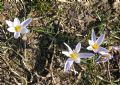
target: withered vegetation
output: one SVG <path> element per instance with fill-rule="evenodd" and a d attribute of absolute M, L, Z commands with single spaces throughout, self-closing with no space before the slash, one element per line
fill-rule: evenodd
<path fill-rule="evenodd" d="M 73 48 L 78 42 L 82 42 L 82 52 L 90 52 L 85 49 L 88 45 L 88 40 L 91 34 L 91 30 L 94 29 L 97 36 L 104 32 L 106 33 L 105 39 L 102 47 L 108 48 L 110 46 L 120 46 L 120 4 L 119 0 L 71 0 L 64 2 L 57 0 L 0 0 L 0 85 L 120 85 L 120 52 L 113 50 L 110 52 L 115 56 L 109 62 L 98 64 L 94 61 L 97 56 L 96 56 L 91 59 L 83 59 L 80 64 L 74 64 L 72 68 L 79 72 L 76 75 L 73 70 L 69 73 L 64 73 L 63 68 L 64 70 L 64 64 L 67 58 L 67 57 L 62 54 L 61 51 L 66 49 L 63 43 L 64 42 L 68 43 Z M 6 25 L 5 20 L 12 20 L 17 16 L 21 21 L 29 17 L 33 19 L 31 23 L 28 28 L 29 28 L 30 32 L 27 36 L 27 40 L 24 35 L 17 39 L 13 39 L 13 33 L 9 33 L 7 30 L 8 26 Z"/>

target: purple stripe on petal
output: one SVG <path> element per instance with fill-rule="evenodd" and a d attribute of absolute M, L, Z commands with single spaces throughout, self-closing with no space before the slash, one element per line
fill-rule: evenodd
<path fill-rule="evenodd" d="M 98 41 L 96 41 L 98 45 L 101 45 L 105 37 L 105 34 L 103 34 L 96 40 Z"/>
<path fill-rule="evenodd" d="M 26 28 L 22 28 L 21 31 L 22 34 L 28 33 L 30 31 Z"/>
<path fill-rule="evenodd" d="M 73 60 L 69 58 L 68 58 L 65 64 L 64 68 L 64 72 L 69 72 L 72 64 L 73 64 Z"/>
<path fill-rule="evenodd" d="M 107 49 L 100 46 L 98 50 L 98 53 L 102 52 L 100 51 L 108 53 L 110 51 L 108 50 Z"/>
<path fill-rule="evenodd" d="M 21 24 L 23 28 L 27 28 L 25 27 L 28 26 L 28 23 L 29 25 L 32 20 L 33 19 L 29 18 L 25 20 L 21 23 Z"/>
<path fill-rule="evenodd" d="M 21 35 L 20 34 L 19 32 L 15 32 L 14 34 L 14 38 L 18 39 L 17 38 Z"/>
<path fill-rule="evenodd" d="M 96 36 L 94 30 L 92 28 L 91 40 L 95 42 L 96 40 Z"/>
<path fill-rule="evenodd" d="M 92 53 L 80 53 L 78 54 L 80 58 L 89 58 L 94 56 L 94 54 Z"/>
<path fill-rule="evenodd" d="M 75 48 L 75 51 L 78 53 L 80 51 L 81 47 L 81 43 L 78 43 Z"/>

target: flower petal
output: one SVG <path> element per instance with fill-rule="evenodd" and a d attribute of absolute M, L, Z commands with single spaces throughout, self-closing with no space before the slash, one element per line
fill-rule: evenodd
<path fill-rule="evenodd" d="M 16 32 L 14 27 L 11 27 L 7 29 L 9 32 Z"/>
<path fill-rule="evenodd" d="M 79 54 L 79 58 L 89 58 L 94 56 L 94 54 L 92 53 L 79 53 L 78 56 Z"/>
<path fill-rule="evenodd" d="M 111 55 L 108 53 L 104 54 L 106 55 L 101 55 L 95 60 L 97 64 L 98 63 L 99 65 L 99 63 L 106 62 L 113 58 L 113 55 Z M 109 58 L 108 56 L 109 54 Z"/>
<path fill-rule="evenodd" d="M 106 62 L 110 59 L 104 59 L 100 58 L 103 56 L 101 55 L 95 60 L 97 64 L 104 62 Z"/>
<path fill-rule="evenodd" d="M 23 33 L 28 33 L 30 31 L 26 28 L 22 28 L 21 31 L 21 33 L 25 34 Z"/>
<path fill-rule="evenodd" d="M 28 26 L 28 23 L 29 25 L 32 20 L 33 19 L 29 18 L 27 19 L 21 23 L 21 25 L 24 29 L 24 27 Z"/>
<path fill-rule="evenodd" d="M 94 53 L 98 53 L 99 52 L 98 49 L 94 50 L 93 48 Z"/>
<path fill-rule="evenodd" d="M 101 45 L 105 37 L 105 34 L 103 34 L 97 39 L 96 43 L 99 45 Z"/>
<path fill-rule="evenodd" d="M 73 63 L 73 60 L 69 58 L 68 58 L 65 64 L 64 68 L 64 72 L 69 72 L 70 68 Z"/>
<path fill-rule="evenodd" d="M 100 53 L 100 54 L 105 56 L 110 55 L 110 53 L 103 51 L 98 52 Z"/>
<path fill-rule="evenodd" d="M 100 46 L 98 49 L 98 52 L 102 52 L 100 51 L 107 52 L 108 54 L 109 50 L 107 50 L 107 49 Z"/>
<path fill-rule="evenodd" d="M 94 43 L 94 41 L 90 40 L 88 40 L 89 45 L 93 45 Z"/>
<path fill-rule="evenodd" d="M 78 53 L 80 51 L 81 47 L 81 43 L 78 43 L 75 48 L 75 51 Z"/>
<path fill-rule="evenodd" d="M 65 44 L 68 49 L 70 54 L 71 53 L 73 52 L 69 45 L 65 43 L 64 42 L 64 46 Z"/>
<path fill-rule="evenodd" d="M 90 46 L 88 46 L 87 48 L 88 50 L 92 50 L 94 49 Z"/>
<path fill-rule="evenodd" d="M 94 30 L 92 28 L 91 40 L 95 42 L 96 40 L 96 36 Z"/>
<path fill-rule="evenodd" d="M 8 20 L 6 20 L 7 25 L 10 27 L 14 27 L 13 22 L 12 22 Z"/>
<path fill-rule="evenodd" d="M 76 63 L 80 63 L 80 58 L 78 57 L 75 61 Z"/>
<path fill-rule="evenodd" d="M 69 57 L 70 55 L 68 51 L 62 51 L 62 55 L 63 54 Z"/>
<path fill-rule="evenodd" d="M 15 18 L 14 21 L 14 26 L 19 25 L 20 25 L 20 22 L 18 18 Z"/>
<path fill-rule="evenodd" d="M 18 39 L 17 38 L 21 35 L 20 34 L 19 32 L 15 32 L 14 34 L 14 38 Z"/>

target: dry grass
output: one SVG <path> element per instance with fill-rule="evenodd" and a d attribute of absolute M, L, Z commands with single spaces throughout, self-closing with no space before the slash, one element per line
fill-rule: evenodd
<path fill-rule="evenodd" d="M 112 0 L 82 0 L 79 2 L 72 0 L 68 2 L 63 2 L 48 0 L 49 1 L 41 0 L 22 0 L 16 3 L 15 0 L 0 0 L 0 44 L 0 84 L 3 85 L 119 85 L 120 81 L 120 52 L 111 51 L 114 56 L 115 57 L 108 62 L 99 64 L 96 64 L 94 60 L 95 58 L 85 60 L 84 58 L 80 64 L 74 64 L 73 69 L 77 69 L 75 70 L 79 72 L 76 75 L 73 70 L 69 74 L 63 73 L 64 64 L 67 58 L 67 57 L 61 54 L 61 51 L 65 49 L 63 42 L 68 43 L 71 47 L 75 46 L 77 42 L 82 42 L 82 50 L 89 52 L 85 49 L 88 45 L 87 41 L 90 37 L 91 31 L 93 28 L 98 36 L 105 31 L 106 37 L 102 45 L 107 48 L 110 46 L 116 46 L 120 45 L 120 20 L 119 22 L 120 17 L 120 13 L 119 0 L 114 1 Z M 12 33 L 7 32 L 7 26 L 4 20 L 12 20 L 17 16 L 21 21 L 29 17 L 33 19 L 32 23 L 29 26 L 30 32 L 27 36 L 27 40 L 23 40 L 26 38 L 22 36 L 18 39 L 14 39 Z"/>

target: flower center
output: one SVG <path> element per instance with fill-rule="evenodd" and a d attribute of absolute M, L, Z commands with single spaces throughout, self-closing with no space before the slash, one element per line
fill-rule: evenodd
<path fill-rule="evenodd" d="M 18 24 L 15 28 L 16 33 L 17 32 L 20 32 L 21 26 L 19 25 Z"/>
<path fill-rule="evenodd" d="M 92 48 L 96 50 L 97 49 L 99 48 L 99 45 L 96 43 L 95 42 L 92 46 Z"/>
<path fill-rule="evenodd" d="M 70 54 L 70 57 L 74 60 L 76 60 L 78 58 L 78 54 L 76 52 L 72 52 L 74 53 Z"/>

